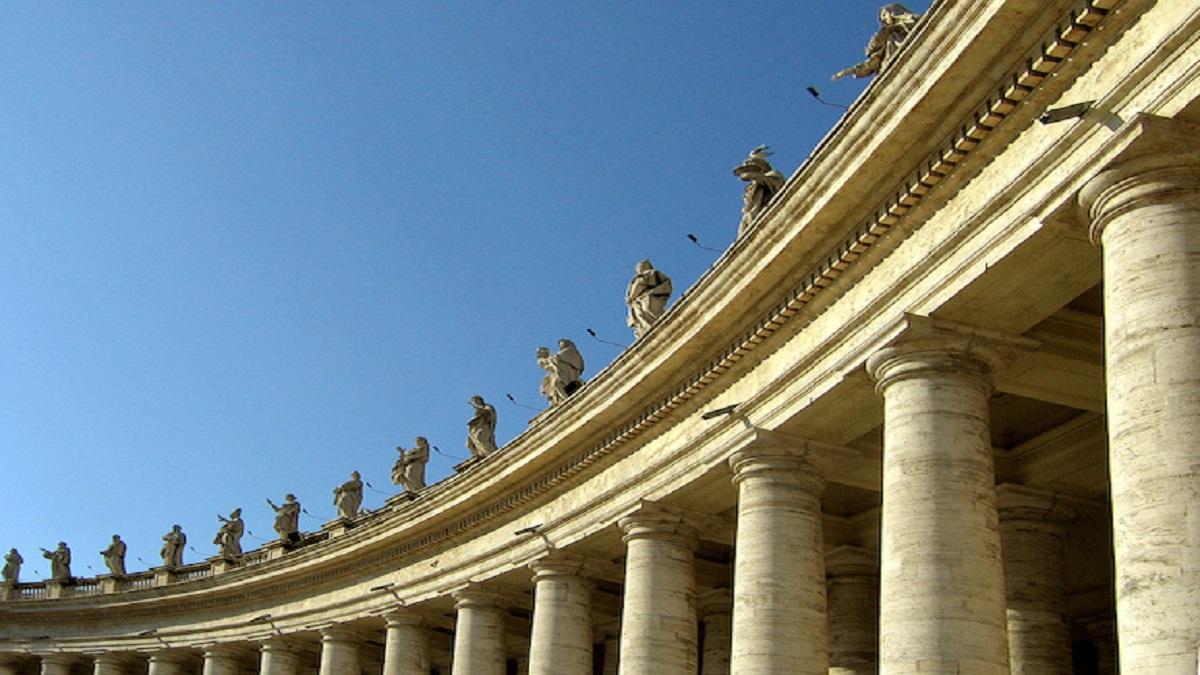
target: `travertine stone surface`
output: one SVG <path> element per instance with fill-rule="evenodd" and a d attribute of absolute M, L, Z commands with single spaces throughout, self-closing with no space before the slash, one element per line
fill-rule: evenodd
<path fill-rule="evenodd" d="M 361 671 L 361 661 L 359 651 L 359 646 L 363 640 L 362 636 L 356 631 L 342 626 L 334 626 L 321 629 L 320 669 L 318 675 L 358 675 Z"/>
<path fill-rule="evenodd" d="M 151 653 L 148 659 L 148 675 L 189 675 L 193 672 L 191 666 L 194 659 L 188 653 L 169 650 Z M 47 674 L 43 670 L 43 675 Z"/>
<path fill-rule="evenodd" d="M 217 644 L 206 647 L 202 650 L 203 662 L 202 675 L 240 675 L 240 655 L 239 651 L 228 645 Z"/>
<path fill-rule="evenodd" d="M 533 563 L 530 567 L 534 573 L 534 607 L 529 652 L 529 674 L 534 675 L 588 675 L 592 674 L 593 654 L 591 615 L 591 595 L 594 584 L 582 571 L 585 563 L 583 558 L 563 553 L 558 553 Z"/>
<path fill-rule="evenodd" d="M 505 675 L 505 639 L 504 616 L 500 597 L 491 591 L 472 587 L 455 592 L 454 596 L 457 615 L 454 633 L 453 666 L 455 675 Z"/>
<path fill-rule="evenodd" d="M 851 546 L 840 546 L 827 554 L 826 561 L 829 644 L 829 675 L 873 675 L 878 672 L 878 628 L 879 592 L 878 553 Z"/>
<path fill-rule="evenodd" d="M 1006 592 L 1010 669 L 1013 674 L 1038 675 L 1070 674 L 1072 670 L 1070 630 L 1066 618 L 1067 603 L 1063 551 L 1066 521 L 1074 514 L 1050 493 L 1005 483 L 997 488 L 997 494 Z"/>
<path fill-rule="evenodd" d="M 623 675 L 693 675 L 696 671 L 698 638 L 695 599 L 695 563 L 696 529 L 686 518 L 671 511 L 648 504 L 635 514 L 619 519 L 626 545 L 626 567 L 620 638 L 621 648 L 619 672 Z"/>
<path fill-rule="evenodd" d="M 615 635 L 606 637 L 603 641 L 604 648 L 603 653 L 602 675 L 617 675 L 620 655 L 619 648 L 619 638 Z"/>
<path fill-rule="evenodd" d="M 134 671 L 131 667 L 129 659 L 123 655 L 112 653 L 98 654 L 93 658 L 92 669 L 93 675 L 134 675 Z M 207 664 L 202 675 L 213 675 L 207 670 Z"/>
<path fill-rule="evenodd" d="M 296 644 L 277 638 L 264 641 L 260 646 L 260 675 L 298 675 L 300 663 L 300 652 Z"/>
<path fill-rule="evenodd" d="M 988 399 L 992 391 L 990 372 L 1000 356 L 983 336 L 911 318 L 909 327 L 897 343 L 873 355 L 867 364 L 884 399 L 884 437 L 880 588 L 880 670 L 889 673 L 1007 673 L 1006 606 L 995 497 L 993 455 L 989 429 Z"/>
<path fill-rule="evenodd" d="M 383 675 L 427 675 L 430 670 L 429 635 L 421 616 L 410 610 L 398 610 L 386 615 L 386 631 Z"/>
<path fill-rule="evenodd" d="M 1124 161 L 1098 175 L 1085 189 L 1081 198 L 1091 217 L 1093 240 L 1102 244 L 1104 273 L 1105 342 L 1111 488 L 1121 671 L 1135 673 L 1196 672 L 1200 621 L 1200 472 L 1196 444 L 1200 429 L 1200 166 L 1194 149 L 1187 154 L 1156 153 Z M 1176 136 L 1177 152 L 1196 145 L 1196 136 L 1185 132 Z"/>
<path fill-rule="evenodd" d="M 736 673 L 780 674 L 827 673 L 828 667 L 824 557 L 819 494 L 825 486 L 815 464 L 788 448 L 759 445 L 737 452 L 729 459 L 738 493 L 731 670 Z"/>
<path fill-rule="evenodd" d="M 40 675 L 70 675 L 71 669 L 74 664 L 78 662 L 78 658 L 76 657 L 64 654 L 44 654 L 40 656 Z M 152 670 L 149 675 L 156 675 Z M 157 675 L 167 675 L 162 672 Z"/>
<path fill-rule="evenodd" d="M 725 588 L 718 588 L 703 594 L 697 598 L 698 615 L 703 629 L 703 650 L 701 656 L 701 675 L 729 675 L 732 632 L 732 619 L 733 597 L 731 589 Z"/>

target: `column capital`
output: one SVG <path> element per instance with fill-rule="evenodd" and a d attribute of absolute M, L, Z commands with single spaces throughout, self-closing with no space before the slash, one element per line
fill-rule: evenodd
<path fill-rule="evenodd" d="M 425 617 L 420 613 L 410 608 L 404 607 L 398 607 L 390 610 L 383 614 L 387 627 L 400 626 L 423 626 L 425 623 Z"/>
<path fill-rule="evenodd" d="M 997 486 L 996 490 L 998 514 L 1001 522 L 1010 521 L 1019 521 L 1025 523 L 1040 523 L 1060 529 L 1064 525 L 1074 519 L 1077 514 L 1075 510 L 1055 493 L 1016 484 L 1006 483 Z"/>
<path fill-rule="evenodd" d="M 1166 201 L 1200 201 L 1200 126 L 1169 118 L 1139 112 L 1109 140 L 1099 162 L 1103 168 L 1086 183 L 1080 192 L 1078 200 L 1085 222 L 1089 223 L 1089 235 L 1093 243 L 1101 245 L 1105 228 L 1113 218 L 1145 205 L 1157 204 Z"/>
<path fill-rule="evenodd" d="M 824 465 L 829 464 L 820 456 L 825 448 L 834 448 L 837 452 L 823 454 L 844 455 L 851 451 L 826 444 L 769 431 L 756 429 L 754 437 L 750 444 L 734 452 L 727 461 L 733 473 L 733 482 L 735 486 L 747 479 L 765 475 L 776 477 L 785 476 L 808 492 L 818 495 L 824 490 Z"/>
<path fill-rule="evenodd" d="M 626 544 L 635 539 L 649 539 L 672 540 L 691 549 L 696 547 L 699 528 L 692 518 L 682 511 L 651 502 L 643 501 L 635 511 L 619 519 L 617 524 L 624 532 L 623 540 Z"/>
<path fill-rule="evenodd" d="M 261 640 L 257 644 L 260 652 L 297 654 L 304 652 L 303 646 L 294 639 L 287 637 L 276 636 Z"/>
<path fill-rule="evenodd" d="M 466 608 L 488 608 L 503 609 L 507 595 L 497 590 L 485 587 L 473 582 L 462 588 L 453 591 L 451 595 L 455 602 L 455 610 Z"/>
<path fill-rule="evenodd" d="M 867 358 L 867 371 L 876 382 L 876 390 L 881 394 L 894 382 L 914 377 L 926 377 L 932 374 L 958 377 L 970 380 L 991 392 L 991 373 L 1017 355 L 1036 349 L 1040 343 L 1034 340 L 965 324 L 906 313 L 891 329 L 893 335 L 888 344 Z"/>
<path fill-rule="evenodd" d="M 879 576 L 879 552 L 873 551 L 855 546 L 843 545 L 835 548 L 827 553 L 825 559 L 825 568 L 827 577 L 858 576 Z"/>
<path fill-rule="evenodd" d="M 733 604 L 733 593 L 731 588 L 717 588 L 707 592 L 698 594 L 696 600 L 698 616 L 702 620 L 711 615 L 722 615 L 727 616 L 731 615 Z"/>
<path fill-rule="evenodd" d="M 152 663 L 188 664 L 196 658 L 194 652 L 182 649 L 162 649 L 153 651 L 147 654 L 148 661 Z"/>
<path fill-rule="evenodd" d="M 317 628 L 323 642 L 355 642 L 364 641 L 366 637 L 361 630 L 355 627 L 344 624 L 335 623 Z"/>
<path fill-rule="evenodd" d="M 249 647 L 245 645 L 233 643 L 212 643 L 199 646 L 204 658 L 240 658 L 246 655 L 249 651 Z"/>
<path fill-rule="evenodd" d="M 573 577 L 589 581 L 591 577 L 587 570 L 589 562 L 586 557 L 564 551 L 555 550 L 538 559 L 531 562 L 528 566 L 534 574 L 533 579 L 535 583 L 541 579 L 553 577 Z"/>

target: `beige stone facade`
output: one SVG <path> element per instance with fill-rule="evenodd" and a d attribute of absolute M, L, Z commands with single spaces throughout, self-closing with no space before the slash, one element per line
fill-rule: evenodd
<path fill-rule="evenodd" d="M 342 675 L 670 674 L 949 673 L 1196 673 L 1200 647 L 1200 296 L 1200 0 L 944 0 L 936 2 L 896 57 L 733 245 L 656 326 L 586 385 L 505 446 L 411 500 L 397 499 L 348 528 L 329 526 L 310 547 L 249 550 L 236 564 L 220 560 L 114 578 L 0 586 L 0 675 Z"/>

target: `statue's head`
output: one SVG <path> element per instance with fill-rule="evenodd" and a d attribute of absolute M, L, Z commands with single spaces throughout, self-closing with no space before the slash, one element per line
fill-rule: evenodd
<path fill-rule="evenodd" d="M 541 346 L 537 348 L 536 355 L 538 359 L 544 358 L 548 358 L 550 354 L 549 350 L 546 346 Z"/>
<path fill-rule="evenodd" d="M 469 402 L 474 405 L 479 406 L 484 405 L 484 400 L 480 395 L 475 395 L 470 397 Z"/>
<path fill-rule="evenodd" d="M 121 540 L 120 536 L 116 534 L 115 534 L 113 535 L 112 536 L 112 541 L 117 542 Z"/>
<path fill-rule="evenodd" d="M 733 173 L 744 181 L 748 181 L 757 180 L 772 169 L 768 158 L 772 153 L 769 147 L 765 145 L 761 145 L 751 150 L 745 161 L 734 169 Z"/>
<path fill-rule="evenodd" d="M 240 508 L 236 508 L 231 512 L 230 516 L 235 519 L 240 518 L 242 511 Z"/>
<path fill-rule="evenodd" d="M 650 271 L 654 269 L 652 264 L 650 260 L 646 259 L 636 263 L 635 271 L 639 273 L 646 272 Z"/>
<path fill-rule="evenodd" d="M 65 542 L 61 541 L 59 542 L 58 543 L 58 548 L 66 548 L 67 546 L 67 544 Z"/>
<path fill-rule="evenodd" d="M 428 439 L 422 436 L 415 437 L 415 442 L 417 447 L 428 447 L 429 444 Z"/>
<path fill-rule="evenodd" d="M 172 526 L 173 531 L 178 532 L 182 529 L 180 525 L 176 524 Z"/>
<path fill-rule="evenodd" d="M 295 502 L 296 498 L 293 494 L 289 493 L 285 495 L 285 501 L 290 502 Z"/>
<path fill-rule="evenodd" d="M 361 476 L 360 475 L 358 471 L 352 471 L 351 476 L 351 478 L 355 480 L 359 480 Z"/>
<path fill-rule="evenodd" d="M 559 349 L 575 349 L 575 345 L 571 340 L 563 338 L 558 340 L 558 345 Z"/>
<path fill-rule="evenodd" d="M 880 24 L 884 26 L 891 25 L 895 19 L 913 13 L 900 3 L 891 3 L 882 7 L 879 12 L 879 18 Z"/>

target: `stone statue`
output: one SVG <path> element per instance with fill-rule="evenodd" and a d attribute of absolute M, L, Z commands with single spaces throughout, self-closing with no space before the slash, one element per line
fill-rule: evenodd
<path fill-rule="evenodd" d="M 348 520 L 354 520 L 358 515 L 363 499 L 363 484 L 359 472 L 353 470 L 350 480 L 336 487 L 333 492 L 334 504 L 337 510 L 338 518 Z"/>
<path fill-rule="evenodd" d="M 426 487 L 425 478 L 425 469 L 430 457 L 430 446 L 426 438 L 418 436 L 415 440 L 415 447 L 411 450 L 406 451 L 403 447 L 396 447 L 400 455 L 392 470 L 392 483 L 404 486 L 405 493 L 415 493 Z"/>
<path fill-rule="evenodd" d="M 768 146 L 760 145 L 753 149 L 745 161 L 734 169 L 732 173 L 745 182 L 742 217 L 738 231 L 739 237 L 746 232 L 754 220 L 767 206 L 785 183 L 784 175 L 773 169 L 767 158 L 772 154 Z"/>
<path fill-rule="evenodd" d="M 160 550 L 160 554 L 165 568 L 172 569 L 183 565 L 183 553 L 187 542 L 187 538 L 180 525 L 177 524 L 172 526 L 172 530 L 162 537 L 164 543 Z"/>
<path fill-rule="evenodd" d="M 665 312 L 666 306 L 673 289 L 671 279 L 655 269 L 649 260 L 642 260 L 635 266 L 635 274 L 628 285 L 625 302 L 628 308 L 627 324 L 633 329 L 635 336 L 640 339 Z"/>
<path fill-rule="evenodd" d="M 20 569 L 24 561 L 17 549 L 13 548 L 4 556 L 5 564 L 2 571 L 2 581 L 18 585 Z"/>
<path fill-rule="evenodd" d="M 565 338 L 558 341 L 559 351 L 552 355 L 547 347 L 539 347 L 536 353 L 537 362 L 546 372 L 540 387 L 541 394 L 553 405 L 560 403 L 584 385 L 581 376 L 585 367 L 583 357 L 573 342 Z"/>
<path fill-rule="evenodd" d="M 234 560 L 243 554 L 240 542 L 244 532 L 244 523 L 241 518 L 241 508 L 235 508 L 228 518 L 218 515 L 218 519 L 222 523 L 213 541 L 218 547 L 220 556 L 227 560 Z"/>
<path fill-rule="evenodd" d="M 106 549 L 100 552 L 111 575 L 116 576 L 124 576 L 126 573 L 125 562 L 125 558 L 127 547 L 126 543 L 122 541 L 119 535 L 114 534 L 110 544 Z"/>
<path fill-rule="evenodd" d="M 494 407 L 486 403 L 481 396 L 471 396 L 470 403 L 475 410 L 474 415 L 468 423 L 468 434 L 466 446 L 469 450 L 473 458 L 480 458 L 488 455 L 497 449 L 495 434 L 497 423 L 497 414 Z"/>
<path fill-rule="evenodd" d="M 289 493 L 285 495 L 284 504 L 277 506 L 268 498 L 267 502 L 276 513 L 274 529 L 284 543 L 298 543 L 301 538 L 299 532 L 299 515 L 302 507 L 294 495 Z"/>
<path fill-rule="evenodd" d="M 65 542 L 59 542 L 56 549 L 52 551 L 41 549 L 43 553 L 43 557 L 50 560 L 51 570 L 51 579 L 55 581 L 68 581 L 72 576 L 70 568 L 71 560 L 71 553 Z"/>
<path fill-rule="evenodd" d="M 838 80 L 848 76 L 863 78 L 879 73 L 890 62 L 914 28 L 921 16 L 898 3 L 890 3 L 879 10 L 879 29 L 869 42 L 865 50 L 867 59 L 833 75 L 832 80 Z"/>

